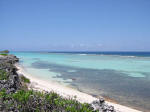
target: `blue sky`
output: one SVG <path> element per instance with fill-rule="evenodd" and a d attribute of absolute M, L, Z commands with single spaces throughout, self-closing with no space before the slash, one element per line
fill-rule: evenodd
<path fill-rule="evenodd" d="M 96 51 L 150 51 L 150 0 L 0 0 L 0 50 L 5 49 L 13 50 L 18 51 L 52 51 L 79 51 L 83 50 Z"/>

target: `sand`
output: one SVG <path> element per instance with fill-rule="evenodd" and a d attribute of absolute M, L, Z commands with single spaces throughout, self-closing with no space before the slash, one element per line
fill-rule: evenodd
<path fill-rule="evenodd" d="M 52 91 L 55 92 L 61 96 L 67 98 L 77 98 L 75 99 L 82 103 L 91 103 L 95 100 L 99 100 L 98 99 L 92 96 L 82 92 L 76 90 L 72 88 L 67 87 L 56 82 L 51 81 L 47 81 L 40 79 L 36 77 L 34 77 L 30 74 L 26 73 L 24 69 L 21 66 L 17 65 L 16 66 L 19 70 L 18 69 L 18 74 L 21 74 L 30 79 L 31 83 L 29 87 L 30 88 L 35 89 L 33 90 L 44 91 L 50 91 L 48 92 Z M 137 110 L 136 110 L 129 107 L 124 106 L 119 104 L 117 104 L 110 102 L 106 101 L 107 104 L 110 105 L 114 106 L 115 109 L 121 112 L 142 112 Z"/>

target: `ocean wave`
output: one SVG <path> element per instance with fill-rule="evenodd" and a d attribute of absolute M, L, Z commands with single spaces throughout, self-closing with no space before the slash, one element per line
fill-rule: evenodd
<path fill-rule="evenodd" d="M 69 62 L 80 62 L 80 60 L 72 60 Z"/>
<path fill-rule="evenodd" d="M 88 55 L 86 54 L 78 54 L 81 55 Z"/>
<path fill-rule="evenodd" d="M 122 57 L 133 58 L 137 57 L 135 56 L 119 56 Z"/>

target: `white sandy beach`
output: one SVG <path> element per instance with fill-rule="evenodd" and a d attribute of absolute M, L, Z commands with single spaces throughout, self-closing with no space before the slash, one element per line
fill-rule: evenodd
<path fill-rule="evenodd" d="M 72 98 L 76 97 L 76 101 L 77 100 L 82 103 L 90 103 L 94 101 L 94 100 L 98 100 L 98 99 L 92 96 L 85 93 L 80 92 L 74 89 L 60 85 L 61 84 L 45 81 L 38 78 L 34 77 L 31 75 L 25 72 L 23 68 L 18 65 L 16 65 L 19 70 L 18 69 L 18 74 L 22 74 L 26 77 L 30 79 L 32 88 L 36 90 L 43 91 L 53 91 L 64 97 L 71 98 Z M 132 109 L 131 108 L 121 105 L 106 101 L 107 104 L 110 105 L 114 106 L 115 109 L 121 112 L 142 112 L 134 109 Z"/>

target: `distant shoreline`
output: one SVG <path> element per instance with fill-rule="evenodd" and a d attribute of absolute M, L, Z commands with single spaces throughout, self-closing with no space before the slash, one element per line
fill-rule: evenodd
<path fill-rule="evenodd" d="M 131 57 L 150 57 L 150 51 L 12 51 L 12 53 L 15 52 L 15 53 L 19 52 L 20 53 L 24 53 L 28 52 L 29 53 L 50 53 L 63 54 L 63 53 L 67 54 L 71 54 L 86 55 L 104 55 L 108 56 L 106 55 L 111 56 L 116 56 Z"/>

